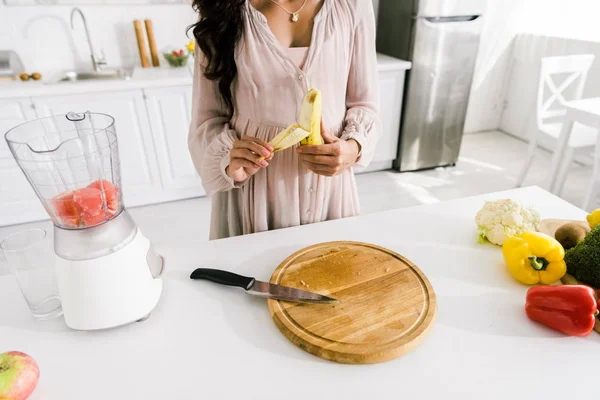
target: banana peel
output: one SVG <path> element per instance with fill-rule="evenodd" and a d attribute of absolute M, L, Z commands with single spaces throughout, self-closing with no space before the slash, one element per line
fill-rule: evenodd
<path fill-rule="evenodd" d="M 300 110 L 298 123 L 292 124 L 282 131 L 268 143 L 274 148 L 274 153 L 291 147 L 299 143 L 302 145 L 320 145 L 324 143 L 321 134 L 322 102 L 321 92 L 316 89 L 311 89 L 303 99 Z"/>
<path fill-rule="evenodd" d="M 272 139 L 270 143 L 273 147 L 275 152 L 283 150 L 292 146 L 298 143 L 303 140 L 310 135 L 310 131 L 306 131 L 297 124 L 291 125 L 283 131 L 279 133 L 276 137 Z"/>

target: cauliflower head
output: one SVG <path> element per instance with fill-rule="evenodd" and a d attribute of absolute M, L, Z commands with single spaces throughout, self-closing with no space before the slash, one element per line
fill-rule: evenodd
<path fill-rule="evenodd" d="M 478 227 L 479 243 L 487 242 L 502 246 L 504 241 L 510 237 L 516 236 L 527 231 L 538 231 L 539 227 L 540 217 L 539 213 L 535 209 L 525 206 L 516 200 L 508 199 L 492 201 L 486 202 L 481 210 L 476 214 L 475 221 Z"/>

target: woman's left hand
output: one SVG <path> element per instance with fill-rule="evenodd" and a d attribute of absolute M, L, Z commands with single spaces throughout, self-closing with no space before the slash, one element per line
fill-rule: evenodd
<path fill-rule="evenodd" d="M 321 131 L 325 144 L 321 145 L 305 145 L 297 147 L 296 151 L 300 159 L 309 169 L 317 174 L 327 176 L 332 176 L 340 174 L 353 165 L 357 160 L 360 150 L 360 145 L 354 140 L 343 140 L 330 134 L 324 127 L 321 120 Z"/>

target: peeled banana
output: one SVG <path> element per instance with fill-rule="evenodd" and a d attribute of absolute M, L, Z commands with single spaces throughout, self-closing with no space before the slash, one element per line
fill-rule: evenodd
<path fill-rule="evenodd" d="M 270 143 L 273 147 L 275 152 L 285 149 L 294 145 L 298 143 L 302 140 L 310 135 L 310 132 L 303 129 L 297 124 L 293 124 L 277 135 Z"/>
<path fill-rule="evenodd" d="M 321 134 L 321 127 L 322 107 L 321 92 L 316 89 L 311 89 L 305 96 L 301 105 L 299 116 L 299 122 L 289 126 L 269 142 L 276 152 L 283 150 L 299 143 L 303 145 L 319 145 L 324 143 Z"/>
<path fill-rule="evenodd" d="M 321 134 L 322 102 L 321 92 L 315 89 L 311 89 L 304 98 L 300 111 L 299 122 L 300 127 L 309 132 L 311 134 L 300 142 L 303 145 L 320 145 L 324 143 Z"/>

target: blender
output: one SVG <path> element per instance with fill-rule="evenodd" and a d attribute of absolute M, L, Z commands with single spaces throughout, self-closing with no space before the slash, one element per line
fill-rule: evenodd
<path fill-rule="evenodd" d="M 69 113 L 26 122 L 8 131 L 5 137 L 12 154 L 52 220 L 54 227 L 54 251 L 56 255 L 56 277 L 66 325 L 74 330 L 95 330 L 115 327 L 146 319 L 158 303 L 162 292 L 162 276 L 164 272 L 164 258 L 155 252 L 150 242 L 141 232 L 124 206 L 115 122 L 110 115 L 88 112 Z"/>

